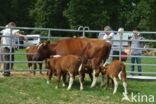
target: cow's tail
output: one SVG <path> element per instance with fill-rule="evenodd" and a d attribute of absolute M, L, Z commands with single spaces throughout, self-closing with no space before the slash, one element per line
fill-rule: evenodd
<path fill-rule="evenodd" d="M 109 57 L 111 52 L 111 48 L 112 46 L 109 42 L 106 47 L 105 45 L 106 48 L 104 48 L 106 52 L 105 57 L 104 55 L 104 60 L 102 61 L 104 61 L 102 66 L 105 67 L 108 63 L 106 61 Z"/>
<path fill-rule="evenodd" d="M 112 45 L 109 43 L 107 47 L 107 54 L 106 59 L 108 59 L 111 52 Z"/>

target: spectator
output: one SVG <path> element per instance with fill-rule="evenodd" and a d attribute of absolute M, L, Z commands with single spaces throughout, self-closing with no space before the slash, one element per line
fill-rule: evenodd
<path fill-rule="evenodd" d="M 108 42 L 112 43 L 112 39 L 114 35 L 114 32 L 113 34 L 112 30 L 110 26 L 105 26 L 104 28 L 104 32 L 100 32 L 98 38 L 99 39 L 106 40 Z M 110 56 L 107 60 L 108 61 L 104 64 L 109 63 L 110 63 Z M 111 49 L 110 55 L 112 55 L 112 51 Z"/>
<path fill-rule="evenodd" d="M 132 40 L 131 43 L 131 57 L 132 55 L 131 59 L 131 63 L 134 64 L 135 64 L 135 60 L 137 64 L 141 64 L 141 58 L 136 56 L 141 56 L 142 52 L 142 50 L 136 48 L 141 48 L 142 47 L 142 43 L 141 45 L 140 40 L 144 39 L 143 38 L 138 36 L 138 30 L 134 29 L 136 30 L 133 30 L 133 34 L 131 40 Z M 140 65 L 138 65 L 138 72 L 142 72 L 142 69 Z M 134 65 L 132 65 L 131 68 L 131 72 L 135 71 L 134 70 Z M 134 75 L 132 72 L 131 75 Z M 140 75 L 141 75 L 141 73 L 137 74 Z"/>
<path fill-rule="evenodd" d="M 108 41 L 106 42 L 111 42 L 112 37 L 113 39 L 114 33 L 112 31 L 111 27 L 109 26 L 105 26 L 104 29 L 105 32 L 100 32 L 98 38 L 101 39 Z M 107 33 L 107 31 L 108 31 L 108 32 Z"/>
<path fill-rule="evenodd" d="M 120 44 L 118 44 L 119 42 L 118 40 L 118 43 L 114 42 L 113 43 L 113 49 L 114 47 L 113 51 L 113 55 L 118 55 L 119 55 L 120 51 Z M 118 32 L 117 34 L 113 36 L 113 39 L 115 39 L 115 37 L 119 37 L 120 39 L 120 35 L 123 34 L 124 30 L 124 28 L 120 28 L 119 27 Z M 119 60 L 119 56 L 114 56 L 113 59 L 114 60 Z M 122 46 L 121 45 L 121 47 L 122 47 Z M 122 51 L 122 50 L 121 49 L 121 51 Z"/>
<path fill-rule="evenodd" d="M 26 36 L 22 34 L 18 33 L 20 31 L 16 29 L 12 29 L 11 31 L 11 27 L 16 27 L 16 24 L 13 22 L 11 22 L 7 24 L 5 29 L 3 30 L 2 31 L 2 36 L 3 36 L 1 40 L 2 47 L 3 53 L 7 53 L 9 54 L 3 55 L 4 57 L 3 61 L 14 61 L 14 55 L 12 54 L 10 55 L 9 53 L 11 53 L 9 52 L 14 53 L 14 49 L 16 45 L 15 44 L 15 36 L 22 37 L 26 39 Z M 4 70 L 6 71 L 4 71 L 3 75 L 6 76 L 10 76 L 10 72 L 8 71 L 5 70 L 14 69 L 13 68 L 13 63 L 6 62 L 8 63 L 4 63 Z"/>

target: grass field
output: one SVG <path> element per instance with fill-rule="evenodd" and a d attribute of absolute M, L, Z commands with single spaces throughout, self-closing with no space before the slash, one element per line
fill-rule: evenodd
<path fill-rule="evenodd" d="M 112 93 L 114 89 L 110 88 L 106 90 L 105 89 L 100 87 L 100 76 L 96 87 L 97 88 L 90 88 L 91 83 L 90 79 L 86 78 L 84 84 L 84 89 L 83 91 L 79 91 L 79 84 L 78 77 L 76 77 L 76 79 L 70 92 L 66 90 L 67 87 L 63 88 L 61 85 L 59 89 L 55 89 L 56 82 L 56 78 L 53 79 L 51 84 L 49 85 L 46 84 L 46 76 L 45 72 L 44 75 L 39 75 L 37 71 L 37 76 L 33 76 L 31 73 L 27 72 L 19 72 L 17 73 L 13 72 L 11 77 L 6 77 L 0 76 L 0 104 L 156 104 L 156 98 L 154 98 L 155 102 L 150 103 L 150 102 L 139 102 L 126 102 L 128 101 L 121 102 L 122 96 L 123 98 L 122 91 L 123 93 L 122 83 L 119 83 L 119 87 L 117 92 L 114 96 Z M 129 95 L 128 95 L 131 99 L 131 94 L 142 95 L 147 95 L 148 97 L 151 95 L 156 97 L 156 91 L 155 87 L 156 85 L 156 81 L 140 80 L 132 80 L 128 79 L 128 89 Z M 150 64 L 154 64 L 156 63 L 156 59 L 142 59 L 142 63 Z M 28 67 L 24 64 L 15 64 L 15 69 L 28 69 Z M 14 60 L 21 61 L 26 61 L 25 56 L 23 55 L 16 55 L 16 59 Z M 143 67 L 143 71 L 149 71 L 156 72 L 156 68 L 154 67 Z M 16 52 L 23 52 L 23 50 L 20 50 Z M 127 67 L 127 70 L 129 70 L 129 67 Z"/>

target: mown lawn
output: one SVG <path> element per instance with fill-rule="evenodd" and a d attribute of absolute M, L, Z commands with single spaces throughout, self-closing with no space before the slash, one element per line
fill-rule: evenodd
<path fill-rule="evenodd" d="M 79 82 L 76 77 L 76 79 L 73 86 L 71 90 L 69 91 L 66 90 L 66 86 L 64 89 L 62 86 L 58 89 L 55 89 L 56 79 L 55 77 L 50 85 L 46 85 L 46 75 L 42 76 L 38 75 L 37 76 L 29 75 L 31 73 L 21 73 L 20 77 L 18 74 L 14 73 L 11 77 L 7 78 L 0 78 L 0 104 L 134 104 L 126 101 L 122 102 L 121 101 L 121 100 L 123 96 L 122 94 L 123 90 L 121 82 L 118 89 L 117 94 L 113 95 L 112 93 L 114 89 L 110 88 L 107 91 L 103 88 L 99 87 L 100 82 L 98 80 L 97 87 L 95 88 L 90 88 L 90 83 L 91 83 L 89 79 L 86 79 L 84 85 L 84 91 L 80 91 L 79 88 Z M 155 91 L 156 82 L 154 81 L 148 81 L 132 80 L 128 80 L 128 89 L 130 99 L 131 97 L 131 93 L 143 95 L 152 96 L 156 96 L 156 89 Z M 146 103 L 144 100 L 144 103 L 133 103 L 136 104 L 150 104 L 150 103 Z M 152 104 L 155 104 L 153 103 L 155 102 L 151 103 Z"/>
<path fill-rule="evenodd" d="M 97 88 L 90 88 L 90 86 L 91 82 L 89 78 L 86 78 L 84 84 L 84 90 L 82 91 L 79 90 L 79 84 L 78 77 L 77 77 L 71 90 L 69 91 L 66 90 L 67 87 L 63 88 L 60 84 L 60 89 L 55 89 L 56 82 L 56 78 L 53 79 L 51 84 L 49 85 L 46 84 L 46 73 L 43 74 L 45 75 L 39 75 L 37 72 L 37 76 L 33 76 L 31 73 L 27 72 L 21 73 L 23 72 L 17 72 L 19 73 L 12 72 L 12 76 L 10 77 L 4 77 L 0 76 L 0 104 L 156 104 L 156 91 L 155 87 L 156 85 L 156 81 L 140 80 L 132 80 L 128 79 L 128 89 L 129 95 L 128 95 L 131 99 L 131 94 L 142 95 L 147 95 L 148 97 L 151 95 L 155 97 L 155 102 L 150 103 L 145 101 L 141 103 L 139 102 L 126 102 L 128 101 L 121 102 L 122 96 L 123 98 L 122 91 L 123 93 L 122 83 L 119 84 L 118 92 L 114 95 L 112 94 L 113 90 L 114 89 L 110 88 L 106 90 L 105 89 L 100 87 L 100 76 L 96 87 Z M 15 64 L 15 69 L 28 69 L 28 67 L 24 64 Z M 21 61 L 26 61 L 26 60 L 24 55 L 16 55 L 16 59 L 14 60 Z M 143 66 L 143 71 L 151 71 L 156 72 L 156 68 L 148 67 L 147 66 L 145 70 Z M 147 59 L 143 59 L 143 63 L 147 62 L 151 64 L 156 62 L 156 60 L 152 59 L 148 60 Z M 23 50 L 19 50 L 18 52 L 23 52 Z M 128 66 L 126 70 L 129 70 Z"/>

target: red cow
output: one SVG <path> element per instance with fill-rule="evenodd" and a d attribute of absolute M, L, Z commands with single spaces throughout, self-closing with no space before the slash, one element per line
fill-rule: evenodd
<path fill-rule="evenodd" d="M 38 46 L 30 46 L 26 48 L 26 52 L 29 53 L 31 53 L 26 55 L 27 56 L 27 60 L 30 61 L 34 61 L 34 57 L 35 55 L 34 54 L 36 53 Z M 34 69 L 33 73 L 35 76 L 36 72 L 35 71 L 37 67 L 37 64 L 35 63 L 28 63 L 28 66 L 30 70 L 31 70 L 34 65 Z M 42 70 L 41 72 L 42 67 L 42 63 L 39 63 L 40 73 L 41 74 L 42 74 Z M 31 56 L 31 54 L 32 54 L 32 55 Z"/>
<path fill-rule="evenodd" d="M 67 38 L 69 39 L 64 39 L 59 41 L 55 43 L 46 42 L 40 45 L 38 48 L 35 59 L 38 60 L 43 60 L 50 57 L 50 55 L 55 55 L 57 54 L 63 56 L 71 54 L 79 56 L 83 57 L 82 58 L 91 60 L 91 64 L 93 71 L 93 80 L 91 86 L 92 87 L 94 87 L 96 83 L 96 81 L 100 71 L 100 69 L 99 67 L 102 62 L 104 63 L 109 56 L 109 55 L 111 48 L 111 43 L 105 42 L 107 41 L 97 39 L 83 38 Z"/>

